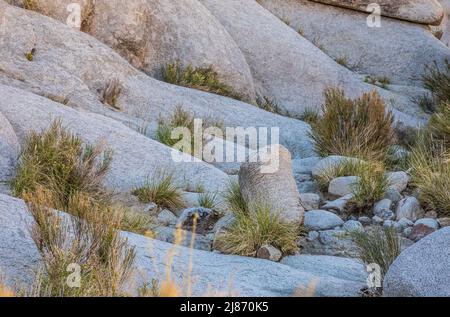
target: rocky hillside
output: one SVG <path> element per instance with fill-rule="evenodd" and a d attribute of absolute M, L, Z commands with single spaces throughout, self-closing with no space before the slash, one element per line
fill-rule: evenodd
<path fill-rule="evenodd" d="M 225 0 L 11 0 L 0 0 L 0 293 L 35 296 L 236 296 L 450 296 L 450 164 L 450 1 L 446 0 Z M 72 273 L 78 275 L 81 284 L 71 285 Z"/>

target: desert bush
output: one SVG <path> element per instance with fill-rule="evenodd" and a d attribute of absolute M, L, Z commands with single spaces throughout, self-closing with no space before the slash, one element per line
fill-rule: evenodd
<path fill-rule="evenodd" d="M 217 194 L 213 193 L 202 193 L 199 195 L 198 202 L 199 206 L 205 208 L 213 210 L 219 205 Z"/>
<path fill-rule="evenodd" d="M 261 246 L 272 245 L 278 248 L 285 254 L 293 253 L 298 250 L 297 241 L 300 231 L 297 225 L 283 221 L 279 213 L 273 212 L 269 206 L 256 206 L 247 212 L 233 211 L 236 219 L 230 229 L 221 234 L 220 239 L 220 249 L 227 253 L 254 257 Z"/>
<path fill-rule="evenodd" d="M 185 87 L 192 88 L 240 100 L 240 96 L 234 92 L 232 88 L 222 82 L 221 81 L 217 72 L 211 67 L 202 67 L 196 68 L 190 65 L 183 67 L 178 60 L 177 62 L 167 64 L 166 66 L 162 68 L 162 72 L 163 80 L 168 83 Z"/>
<path fill-rule="evenodd" d="M 426 71 L 422 78 L 424 86 L 427 89 L 432 93 L 435 105 L 439 105 L 443 103 L 450 103 L 450 64 L 446 61 L 446 66 L 443 70 L 439 68 L 436 64 L 432 66 L 427 67 Z"/>
<path fill-rule="evenodd" d="M 449 101 L 440 105 L 430 119 L 428 127 L 429 132 L 438 140 L 442 140 L 447 148 L 450 148 L 450 99 Z"/>
<path fill-rule="evenodd" d="M 355 100 L 346 98 L 343 91 L 338 89 L 328 89 L 325 93 L 325 103 L 322 108 L 323 114 L 322 118 L 316 123 L 312 125 L 313 129 L 312 136 L 318 153 L 324 156 L 335 154 L 339 155 L 357 157 L 368 160 L 376 160 L 380 161 L 384 160 L 387 152 L 394 141 L 393 116 L 390 112 L 386 113 L 385 105 L 383 101 L 375 90 L 370 93 L 366 93 L 361 97 Z"/>
<path fill-rule="evenodd" d="M 248 208 L 247 204 L 244 199 L 241 191 L 239 183 L 235 182 L 233 182 L 229 184 L 229 185 L 223 196 L 224 196 L 224 198 L 225 202 L 230 209 L 232 211 L 238 213 L 248 213 Z"/>
<path fill-rule="evenodd" d="M 33 132 L 28 136 L 20 157 L 16 175 L 12 182 L 12 188 L 15 195 L 21 197 L 26 193 L 33 193 L 38 187 L 42 187 L 52 194 L 53 201 L 49 207 L 62 210 L 66 209 L 71 198 L 74 193 L 82 192 L 98 200 L 106 200 L 108 195 L 101 184 L 109 169 L 113 154 L 108 150 L 104 151 L 102 144 L 90 145 L 83 145 L 82 139 L 63 128 L 60 121 L 54 121 L 50 128 L 40 133 Z"/>
<path fill-rule="evenodd" d="M 399 237 L 394 228 L 384 228 L 378 227 L 369 232 L 363 232 L 355 231 L 350 234 L 358 247 L 359 253 L 359 257 L 367 264 L 372 264 L 374 263 L 380 265 L 382 276 L 383 278 L 391 265 L 400 254 L 401 250 L 401 245 Z"/>
<path fill-rule="evenodd" d="M 303 112 L 299 115 L 295 117 L 297 119 L 303 121 L 312 125 L 313 124 L 318 124 L 318 123 L 321 119 L 319 112 L 314 109 L 310 108 L 306 108 L 308 109 L 303 110 Z"/>
<path fill-rule="evenodd" d="M 277 114 L 283 114 L 283 112 L 278 104 L 275 99 L 270 98 L 270 97 L 265 96 L 259 99 L 258 99 L 257 103 L 258 107 L 266 111 Z"/>
<path fill-rule="evenodd" d="M 41 255 L 43 262 L 43 269 L 38 275 L 29 296 L 75 297 L 98 296 L 123 296 L 123 288 L 132 273 L 135 254 L 134 249 L 129 247 L 125 239 L 121 238 L 117 229 L 121 227 L 123 213 L 116 212 L 99 207 L 88 195 L 81 193 L 74 193 L 68 203 L 73 216 L 63 215 L 47 207 L 53 202 L 53 193 L 39 186 L 33 193 L 25 193 L 24 197 L 35 220 L 32 229 L 32 237 Z M 74 264 L 80 267 L 80 280 L 79 287 L 70 287 L 67 283 L 71 269 Z"/>
<path fill-rule="evenodd" d="M 383 198 L 385 193 L 389 186 L 389 181 L 382 165 L 373 163 L 366 163 L 356 175 L 359 177 L 359 181 L 355 185 L 353 189 L 353 198 L 349 201 L 349 206 L 352 211 L 358 213 L 370 213 L 375 203 Z"/>
<path fill-rule="evenodd" d="M 436 139 L 428 130 L 419 134 L 416 145 L 412 149 L 409 160 L 411 177 L 411 184 L 419 189 L 419 198 L 425 209 L 435 211 L 442 216 L 450 216 L 450 149 L 444 140 Z"/>
<path fill-rule="evenodd" d="M 169 173 L 164 171 L 158 171 L 153 179 L 147 181 L 144 185 L 136 189 L 131 193 L 136 196 L 143 203 L 150 203 L 152 202 L 163 208 L 167 208 L 171 210 L 176 210 L 184 207 L 185 203 L 183 198 L 182 193 L 178 187 L 174 183 L 173 177 L 173 173 Z"/>
<path fill-rule="evenodd" d="M 101 99 L 102 103 L 106 104 L 118 110 L 121 110 L 120 106 L 117 105 L 117 100 L 123 89 L 122 85 L 118 79 L 117 78 L 113 78 L 108 82 L 106 86 L 103 90 L 102 92 Z"/>

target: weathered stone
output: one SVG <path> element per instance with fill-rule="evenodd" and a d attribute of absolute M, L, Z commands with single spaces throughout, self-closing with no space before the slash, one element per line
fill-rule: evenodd
<path fill-rule="evenodd" d="M 374 216 L 372 219 L 373 224 L 378 225 L 380 225 L 384 223 L 384 221 L 381 217 L 377 216 Z"/>
<path fill-rule="evenodd" d="M 263 205 L 268 205 L 275 212 L 279 212 L 285 220 L 293 222 L 302 222 L 304 210 L 300 203 L 300 195 L 297 189 L 295 181 L 292 174 L 291 155 L 288 150 L 280 145 L 273 145 L 267 149 L 269 154 L 257 163 L 246 163 L 242 165 L 239 175 L 239 183 L 243 197 L 249 206 L 257 207 Z M 267 151 L 262 149 L 262 153 Z"/>
<path fill-rule="evenodd" d="M 182 212 L 178 220 L 178 224 L 184 229 L 189 231 L 193 231 L 195 227 L 195 232 L 199 234 L 204 234 L 212 230 L 214 226 L 219 219 L 218 213 L 206 208 L 200 207 L 194 208 L 186 209 Z"/>
<path fill-rule="evenodd" d="M 450 217 L 446 217 L 448 218 L 439 218 L 438 221 L 440 226 L 443 227 L 449 227 L 450 225 Z"/>
<path fill-rule="evenodd" d="M 390 211 L 392 206 L 392 201 L 388 199 L 383 199 L 375 204 L 373 208 L 373 215 L 381 217 L 386 211 Z"/>
<path fill-rule="evenodd" d="M 429 235 L 437 230 L 437 229 L 432 228 L 427 225 L 423 224 L 415 224 L 413 228 L 412 229 L 411 234 L 407 237 L 410 239 L 416 242 L 420 240 Z"/>
<path fill-rule="evenodd" d="M 130 283 L 130 293 L 135 293 L 140 285 L 154 279 L 161 279 L 161 273 L 167 269 L 167 258 L 175 251 L 174 264 L 172 268 L 172 275 L 174 282 L 182 288 L 186 281 L 186 263 L 192 262 L 192 270 L 191 275 L 195 277 L 192 282 L 192 296 L 207 296 L 212 284 L 215 292 L 237 296 L 269 296 L 292 296 L 299 287 L 306 287 L 314 281 L 316 283 L 315 296 L 360 296 L 359 291 L 362 284 L 341 278 L 337 278 L 317 271 L 311 272 L 281 264 L 258 259 L 231 255 L 224 255 L 182 247 L 130 233 L 123 232 L 122 235 L 136 251 L 136 273 Z M 40 262 L 40 257 L 36 247 L 30 236 L 29 226 L 33 221 L 23 202 L 8 196 L 0 195 L 0 266 L 5 277 L 6 286 L 13 286 L 16 280 L 30 286 L 34 279 L 34 272 Z M 329 261 L 321 265 L 326 273 Z M 231 291 L 229 285 L 232 280 Z"/>
<path fill-rule="evenodd" d="M 364 231 L 364 228 L 362 224 L 358 221 L 352 220 L 348 220 L 350 221 L 345 222 L 342 229 L 348 232 L 353 232 L 357 231 L 362 232 Z"/>
<path fill-rule="evenodd" d="M 389 183 L 389 187 L 396 190 L 401 193 L 402 192 L 407 188 L 408 184 L 410 178 L 409 175 L 402 171 L 398 172 L 391 172 L 387 174 L 387 178 Z"/>
<path fill-rule="evenodd" d="M 319 239 L 310 240 L 306 237 L 301 237 L 299 241 L 299 246 L 300 244 L 302 254 L 321 255 L 337 256 L 342 257 L 352 257 L 357 258 L 359 254 L 358 248 L 351 237 L 345 230 L 334 230 L 319 231 Z"/>
<path fill-rule="evenodd" d="M 197 250 L 212 251 L 213 237 L 209 235 L 194 234 L 190 231 L 182 230 L 177 228 L 167 227 L 160 226 L 153 230 L 154 235 L 154 239 L 165 242 L 173 244 L 178 240 L 176 237 L 181 236 L 180 246 L 188 248 L 192 245 L 192 238 L 194 241 L 193 248 Z"/>
<path fill-rule="evenodd" d="M 416 297 L 446 297 L 450 296 L 450 265 L 450 228 L 444 228 L 430 235 L 403 251 L 400 255 L 394 262 L 387 273 L 384 280 L 384 291 L 382 295 L 392 297 L 403 297 L 407 296 Z"/>
<path fill-rule="evenodd" d="M 312 174 L 312 170 L 314 167 L 321 159 L 320 157 L 309 157 L 311 158 L 299 159 L 293 159 L 292 162 L 292 167 L 294 174 Z"/>
<path fill-rule="evenodd" d="M 359 217 L 358 220 L 362 225 L 366 226 L 371 224 L 372 222 L 371 218 L 370 218 L 366 216 L 361 216 L 363 217 Z"/>
<path fill-rule="evenodd" d="M 404 228 L 411 227 L 415 224 L 412 221 L 406 218 L 402 218 L 397 222 L 401 228 Z"/>
<path fill-rule="evenodd" d="M 303 208 L 307 211 L 315 210 L 319 209 L 319 207 L 321 200 L 320 196 L 316 194 L 310 193 L 301 193 L 300 196 L 301 204 Z"/>
<path fill-rule="evenodd" d="M 14 171 L 20 151 L 20 147 L 19 142 L 15 133 L 12 127 L 6 118 L 5 118 L 0 111 L 0 182 L 10 180 L 13 175 Z"/>
<path fill-rule="evenodd" d="M 402 199 L 402 195 L 396 190 L 392 188 L 388 188 L 385 193 L 384 196 L 385 199 L 388 199 L 392 201 L 392 203 L 396 204 Z"/>
<path fill-rule="evenodd" d="M 353 195 L 351 194 L 344 196 L 336 200 L 327 202 L 324 206 L 321 207 L 321 209 L 335 211 L 333 212 L 340 213 L 344 212 L 345 208 L 350 200 L 353 198 Z"/>
<path fill-rule="evenodd" d="M 344 224 L 344 222 L 341 218 L 334 214 L 330 212 L 322 210 L 312 210 L 314 211 L 309 211 L 305 213 L 305 219 L 304 224 L 307 230 L 324 230 L 331 229 Z"/>
<path fill-rule="evenodd" d="M 432 218 L 424 218 L 417 220 L 414 224 L 414 226 L 419 225 L 421 224 L 426 226 L 432 229 L 438 230 L 439 228 L 439 224 L 437 220 Z"/>
<path fill-rule="evenodd" d="M 437 0 L 404 0 L 400 1 L 382 0 L 378 0 L 377 4 L 381 6 L 381 15 L 383 16 L 429 25 L 436 25 L 440 23 L 443 17 L 443 9 Z M 371 0 L 311 0 L 313 1 L 351 9 L 358 10 L 365 13 L 368 12 L 369 5 L 373 3 Z"/>
<path fill-rule="evenodd" d="M 412 197 L 407 197 L 401 200 L 398 205 L 396 210 L 397 220 L 399 220 L 402 218 L 406 218 L 412 221 L 415 221 L 423 216 L 424 212 L 420 205 L 420 203 L 417 199 L 417 198 L 410 196 Z"/>
<path fill-rule="evenodd" d="M 258 250 L 257 254 L 257 258 L 268 260 L 275 262 L 278 262 L 282 257 L 282 252 L 276 248 L 270 245 L 265 245 L 267 246 L 263 246 Z"/>
<path fill-rule="evenodd" d="M 169 210 L 165 209 L 161 211 L 157 217 L 157 222 L 164 226 L 173 226 L 177 224 L 178 220 L 178 218 Z"/>
<path fill-rule="evenodd" d="M 345 177 L 339 177 L 332 180 L 329 185 L 328 192 L 333 195 L 341 197 L 353 193 L 355 185 L 359 182 L 360 178 L 355 176 L 349 176 Z"/>

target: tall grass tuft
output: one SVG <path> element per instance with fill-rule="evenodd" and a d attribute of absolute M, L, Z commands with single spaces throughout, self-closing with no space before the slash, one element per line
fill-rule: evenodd
<path fill-rule="evenodd" d="M 19 159 L 19 163 L 16 175 L 12 182 L 12 188 L 15 195 L 21 197 L 26 193 L 34 192 L 40 186 L 52 193 L 53 200 L 50 207 L 62 210 L 67 209 L 69 201 L 74 193 L 82 192 L 98 200 L 105 200 L 108 196 L 102 185 L 103 180 L 109 170 L 112 159 L 112 152 L 108 150 L 104 151 L 102 144 L 90 145 L 83 145 L 82 139 L 63 128 L 59 120 L 53 122 L 50 128 L 40 133 L 32 132 L 28 137 Z"/>
<path fill-rule="evenodd" d="M 135 255 L 134 249 L 128 246 L 127 241 L 120 237 L 118 228 L 120 228 L 123 214 L 99 207 L 90 197 L 82 193 L 75 193 L 68 203 L 73 216 L 66 216 L 46 207 L 52 204 L 52 193 L 39 186 L 34 193 L 23 195 L 35 220 L 32 230 L 32 237 L 41 255 L 43 262 L 42 272 L 38 275 L 32 290 L 29 296 L 74 297 L 112 297 L 125 295 L 123 290 L 133 270 Z M 71 280 L 69 274 L 76 271 L 80 274 L 80 279 Z"/>
<path fill-rule="evenodd" d="M 323 156 L 333 155 L 331 154 L 356 157 L 368 160 L 384 161 L 390 147 L 394 141 L 393 114 L 386 111 L 384 102 L 375 90 L 370 93 L 366 93 L 361 97 L 355 100 L 348 99 L 342 90 L 332 88 L 325 91 L 325 103 L 322 108 L 323 114 L 322 118 L 312 125 L 313 128 L 312 137 L 315 142 L 317 152 Z"/>
<path fill-rule="evenodd" d="M 446 66 L 442 71 L 437 65 L 429 66 L 426 71 L 422 79 L 425 88 L 431 91 L 434 98 L 435 104 L 439 105 L 443 103 L 450 103 L 450 64 L 447 60 Z"/>
<path fill-rule="evenodd" d="M 171 210 L 176 210 L 185 207 L 185 202 L 183 198 L 181 190 L 174 184 L 173 173 L 163 172 L 165 171 L 161 171 L 155 174 L 154 179 L 147 181 L 144 185 L 136 189 L 131 193 L 136 196 L 143 203 L 150 203 L 152 202 L 163 208 L 167 208 Z"/>
<path fill-rule="evenodd" d="M 399 237 L 394 228 L 377 228 L 370 232 L 363 232 L 355 231 L 350 234 L 357 245 L 359 250 L 359 257 L 367 264 L 379 264 L 383 278 L 391 265 L 400 254 L 401 250 L 401 245 Z"/>
<path fill-rule="evenodd" d="M 197 89 L 203 91 L 208 92 L 241 100 L 241 97 L 236 93 L 235 93 L 231 87 L 221 81 L 217 72 L 211 67 L 200 67 L 196 68 L 190 65 L 183 67 L 179 61 L 167 64 L 166 66 L 162 68 L 162 72 L 163 80 L 168 83 L 185 87 Z"/>

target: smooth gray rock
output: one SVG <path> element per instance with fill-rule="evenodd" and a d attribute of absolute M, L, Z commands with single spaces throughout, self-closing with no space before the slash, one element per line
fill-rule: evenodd
<path fill-rule="evenodd" d="M 192 239 L 194 239 L 193 249 L 197 250 L 212 251 L 213 238 L 209 235 L 194 234 L 190 231 L 169 227 L 160 226 L 153 230 L 154 235 L 154 239 L 172 244 L 175 243 L 176 236 L 181 235 L 183 240 L 180 243 L 181 246 L 188 248 L 192 245 Z"/>
<path fill-rule="evenodd" d="M 397 222 L 401 228 L 403 228 L 412 227 L 414 224 L 415 223 L 410 220 L 406 218 L 402 218 Z"/>
<path fill-rule="evenodd" d="M 402 196 L 396 189 L 392 188 L 388 188 L 385 193 L 384 196 L 385 199 L 387 199 L 391 200 L 394 204 L 397 204 L 402 198 Z"/>
<path fill-rule="evenodd" d="M 13 129 L 8 120 L 7 120 L 0 111 L 0 182 L 10 180 L 14 173 L 15 168 L 20 151 L 20 145 L 17 137 Z"/>
<path fill-rule="evenodd" d="M 312 193 L 301 193 L 300 196 L 301 204 L 305 211 L 317 210 L 319 207 L 321 201 L 321 197 L 319 195 Z"/>
<path fill-rule="evenodd" d="M 359 261 L 355 259 L 330 256 L 304 255 L 296 255 L 294 256 L 287 256 L 282 259 L 281 263 L 298 269 L 303 269 L 320 274 L 329 275 L 337 278 L 361 283 L 363 289 L 367 279 L 367 273 L 363 264 Z"/>
<path fill-rule="evenodd" d="M 349 195 L 344 196 L 336 200 L 327 202 L 326 204 L 321 207 L 321 209 L 335 211 L 333 212 L 340 213 L 344 212 L 345 208 L 350 200 L 353 198 L 353 194 L 349 194 Z"/>
<path fill-rule="evenodd" d="M 323 210 L 312 210 L 314 211 L 309 211 L 305 213 L 304 227 L 309 230 L 324 230 L 331 229 L 344 224 L 344 221 L 338 216 L 330 212 Z"/>
<path fill-rule="evenodd" d="M 82 13 L 92 10 L 89 19 L 89 25 L 81 29 L 112 48 L 137 68 L 154 77 L 161 79 L 161 68 L 167 64 L 179 61 L 181 65 L 197 67 L 212 67 L 218 73 L 220 80 L 229 86 L 244 100 L 255 103 L 255 90 L 250 69 L 243 55 L 230 35 L 210 12 L 196 0 L 188 0 L 177 2 L 162 0 L 110 0 L 106 1 L 80 1 Z M 65 24 L 68 16 L 67 9 L 72 0 L 33 0 L 33 10 L 56 19 Z M 86 21 L 87 17 L 83 15 L 82 19 Z"/>
<path fill-rule="evenodd" d="M 370 84 L 365 83 L 362 78 L 334 61 L 318 48 L 280 20 L 254 0 L 245 1 L 237 0 L 198 0 L 208 8 L 228 31 L 244 54 L 252 72 L 257 93 L 275 99 L 282 110 L 294 115 L 300 115 L 307 109 L 319 110 L 324 101 L 324 90 L 332 86 L 342 87 L 349 97 L 359 97 L 362 93 L 377 89 L 393 112 L 397 120 L 408 125 L 413 125 L 418 123 L 417 113 L 409 110 L 416 109 L 410 100 L 410 96 L 404 96 L 384 90 Z"/>
<path fill-rule="evenodd" d="M 310 181 L 300 182 L 296 181 L 297 188 L 300 193 L 316 193 L 316 194 L 320 193 L 320 191 L 318 183 L 314 181 Z"/>
<path fill-rule="evenodd" d="M 313 167 L 322 159 L 319 157 L 308 157 L 310 158 L 298 159 L 293 159 L 292 162 L 292 167 L 294 174 L 312 174 L 312 171 Z"/>
<path fill-rule="evenodd" d="M 222 230 L 227 230 L 231 228 L 236 219 L 234 215 L 233 214 L 230 214 L 226 215 L 217 221 L 212 231 L 213 233 L 217 233 Z"/>
<path fill-rule="evenodd" d="M 380 225 L 384 223 L 384 221 L 381 217 L 377 216 L 374 216 L 372 219 L 373 224 L 376 225 Z"/>
<path fill-rule="evenodd" d="M 370 218 L 366 216 L 361 216 L 363 217 L 359 217 L 358 220 L 362 225 L 367 226 L 365 225 L 370 225 L 372 222 L 371 218 Z"/>
<path fill-rule="evenodd" d="M 279 213 L 284 220 L 291 222 L 297 222 L 301 223 L 303 219 L 304 210 L 300 202 L 300 196 L 292 173 L 291 154 L 287 149 L 280 145 L 273 145 L 265 150 L 261 153 L 268 153 L 268 156 L 254 163 L 246 163 L 242 165 L 239 174 L 239 182 L 243 198 L 249 206 L 256 207 L 261 207 L 261 204 L 269 206 L 273 212 Z"/>
<path fill-rule="evenodd" d="M 414 226 L 421 225 L 423 225 L 430 228 L 435 230 L 439 229 L 439 224 L 437 220 L 436 219 L 428 218 L 424 218 L 417 220 L 414 224 Z"/>
<path fill-rule="evenodd" d="M 157 217 L 157 219 L 158 223 L 164 226 L 173 226 L 177 224 L 178 220 L 178 218 L 169 210 L 165 209 L 161 211 Z"/>
<path fill-rule="evenodd" d="M 302 254 L 319 255 L 324 255 L 344 257 L 348 257 L 357 258 L 359 253 L 358 248 L 351 237 L 348 232 L 341 230 L 334 230 L 330 230 L 320 231 L 318 239 L 310 240 L 306 237 L 301 237 L 299 243 L 301 249 Z"/>
<path fill-rule="evenodd" d="M 400 1 L 384 0 L 379 0 L 375 3 L 380 4 L 382 16 L 385 16 L 408 21 L 416 23 L 420 23 L 428 25 L 434 25 L 439 24 L 443 17 L 443 8 L 437 0 L 404 0 Z M 360 11 L 366 13 L 368 6 L 372 3 L 371 0 L 311 0 L 313 1 L 351 9 Z"/>
<path fill-rule="evenodd" d="M 280 142 L 290 149 L 295 157 L 307 157 L 315 155 L 309 136 L 310 127 L 305 122 L 288 118 L 262 110 L 255 106 L 232 99 L 192 89 L 171 85 L 152 78 L 133 67 L 112 49 L 92 37 L 35 12 L 7 5 L 4 1 L 0 1 L 0 11 L 3 15 L 1 27 L 4 32 L 0 32 L 0 68 L 6 71 L 0 73 L 0 83 L 20 88 L 60 102 L 62 108 L 67 106 L 110 117 L 149 137 L 154 137 L 160 116 L 165 118 L 173 113 L 178 106 L 191 113 L 197 118 L 211 118 L 222 123 L 226 127 L 268 127 L 283 127 L 280 131 Z M 116 109 L 99 102 L 101 92 L 111 83 L 112 79 L 117 80 L 123 88 L 116 101 Z M 36 51 L 33 62 L 29 62 L 24 55 L 27 51 L 31 51 L 36 44 Z M 119 23 L 115 27 L 120 29 L 129 27 Z M 203 31 L 194 31 L 199 34 Z"/>
<path fill-rule="evenodd" d="M 408 174 L 402 171 L 398 171 L 400 172 L 391 172 L 387 174 L 387 178 L 389 183 L 389 188 L 394 189 L 401 193 L 402 192 L 407 188 L 410 178 Z"/>
<path fill-rule="evenodd" d="M 106 176 L 105 185 L 114 190 L 128 192 L 154 176 L 158 176 L 158 171 L 164 170 L 168 172 L 174 172 L 174 182 L 181 187 L 187 184 L 195 185 L 201 182 L 207 191 L 213 192 L 223 190 L 228 186 L 228 175 L 206 163 L 192 160 L 190 156 L 185 156 L 191 162 L 174 162 L 172 155 L 174 150 L 140 134 L 121 123 L 101 115 L 79 111 L 42 97 L 23 90 L 0 84 L 0 109 L 4 116 L 9 120 L 21 143 L 25 141 L 27 134 L 33 130 L 40 131 L 49 127 L 54 120 L 60 119 L 63 126 L 81 137 L 82 141 L 91 143 L 104 142 L 106 146 L 114 152 L 110 170 Z"/>
<path fill-rule="evenodd" d="M 218 294 L 227 294 L 237 296 L 292 296 L 299 287 L 305 288 L 314 281 L 317 285 L 314 296 L 360 296 L 360 284 L 348 280 L 336 278 L 332 276 L 295 268 L 278 263 L 252 258 L 219 254 L 197 250 L 193 250 L 134 234 L 123 232 L 122 235 L 136 251 L 136 274 L 130 284 L 133 292 L 143 283 L 147 283 L 153 279 L 159 280 L 164 277 L 168 255 L 175 251 L 175 256 L 172 268 L 172 277 L 182 290 L 186 282 L 186 265 L 192 260 L 192 296 L 211 296 L 208 290 Z M 36 247 L 30 236 L 29 226 L 33 220 L 23 201 L 0 194 L 0 266 L 6 278 L 6 286 L 13 286 L 14 282 L 19 280 L 28 285 L 33 281 L 33 271 L 40 260 Z"/>
<path fill-rule="evenodd" d="M 333 195 L 341 197 L 353 193 L 355 185 L 360 181 L 360 178 L 355 176 L 349 176 L 345 177 L 339 177 L 332 180 L 329 185 L 328 192 Z"/>
<path fill-rule="evenodd" d="M 275 262 L 279 262 L 282 257 L 282 252 L 278 249 L 271 245 L 265 245 L 260 248 L 257 253 L 257 258 L 263 259 Z"/>
<path fill-rule="evenodd" d="M 383 295 L 390 297 L 430 297 L 434 296 L 441 297 L 446 297 L 450 296 L 450 265 L 450 228 L 444 228 L 430 235 L 403 251 L 390 268 L 385 277 L 384 282 L 384 290 Z"/>
<path fill-rule="evenodd" d="M 392 201 L 388 199 L 383 199 L 375 204 L 373 208 L 373 214 L 376 216 L 382 217 L 382 215 L 386 212 L 391 210 L 392 206 Z"/>
<path fill-rule="evenodd" d="M 364 231 L 364 228 L 362 224 L 358 221 L 352 220 L 348 220 L 350 221 L 345 222 L 342 229 L 348 232 L 353 232 L 357 231 L 362 232 Z"/>
<path fill-rule="evenodd" d="M 403 199 L 398 204 L 396 212 L 397 220 L 399 220 L 403 218 L 406 218 L 412 221 L 416 221 L 418 219 L 423 217 L 424 213 L 419 201 L 414 197 L 410 196 Z"/>

